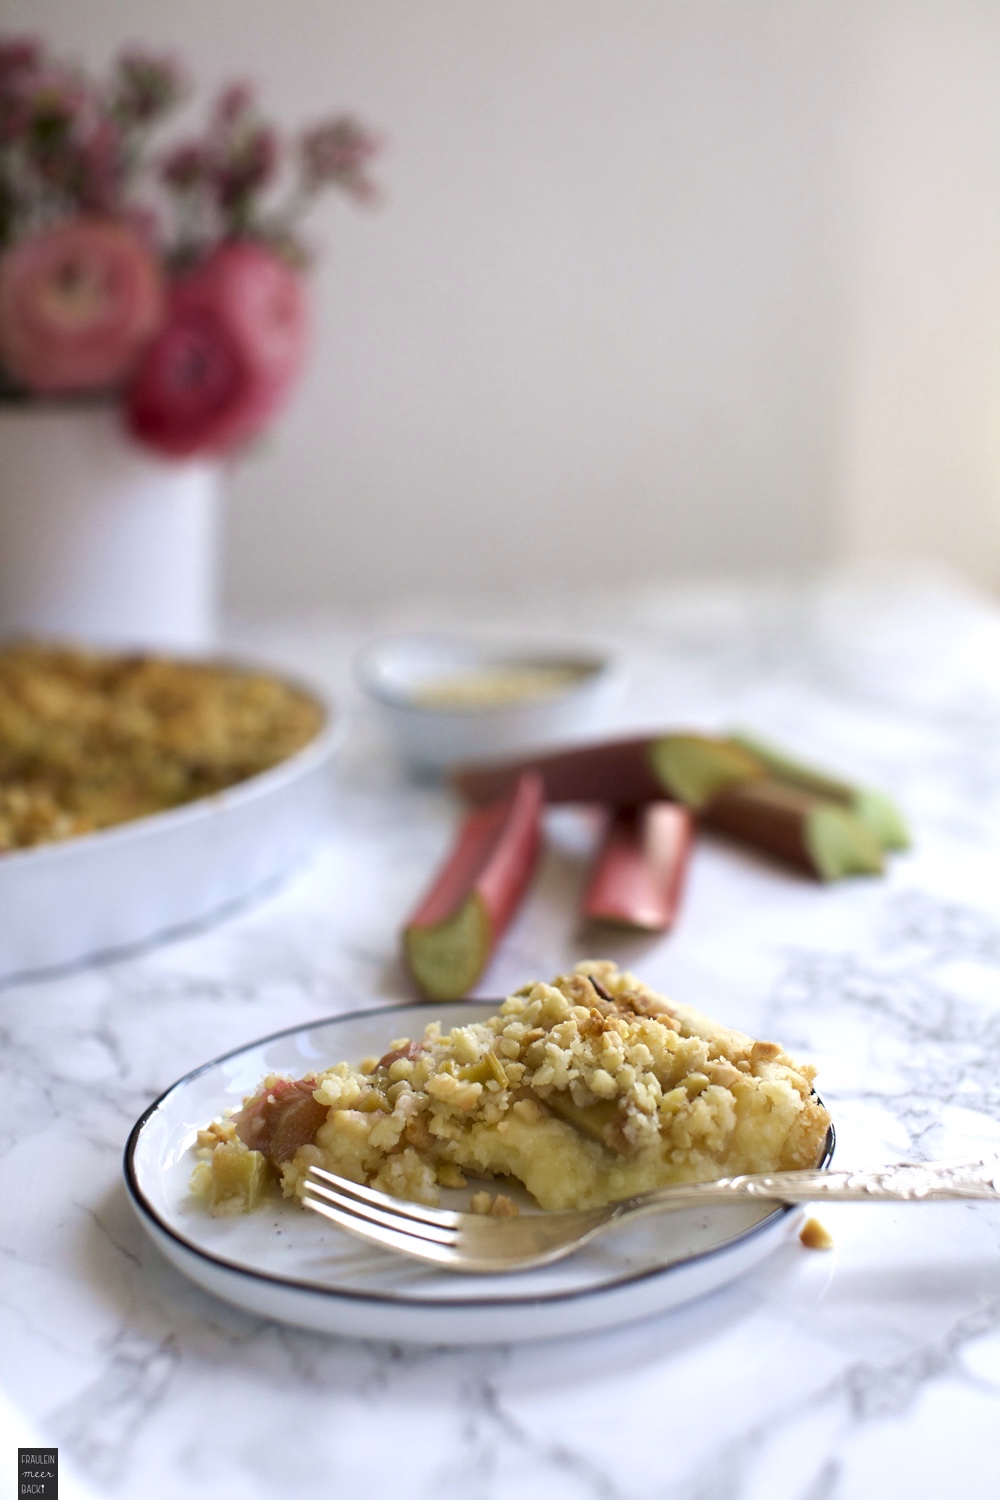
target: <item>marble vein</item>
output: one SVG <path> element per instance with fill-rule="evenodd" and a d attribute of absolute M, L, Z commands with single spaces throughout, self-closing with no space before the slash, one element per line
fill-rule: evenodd
<path fill-rule="evenodd" d="M 261 1500 L 291 1486 L 362 1495 L 402 1472 L 415 1500 L 859 1500 L 905 1493 L 912 1500 L 977 1489 L 977 1475 L 1000 1464 L 1000 1210 L 986 1206 L 823 1210 L 837 1245 L 828 1257 L 788 1246 L 743 1281 L 672 1314 L 583 1339 L 459 1350 L 324 1338 L 250 1316 L 189 1285 L 145 1240 L 121 1188 L 119 1158 L 131 1121 L 174 1079 L 204 1060 L 278 1028 L 407 994 L 395 949 L 397 929 L 445 842 L 452 814 L 440 792 L 403 782 L 371 719 L 359 710 L 339 767 L 337 834 L 323 857 L 222 923 L 111 964 L 0 989 L 0 1336 L 8 1397 L 103 1497 Z M 345 700 L 352 653 L 367 632 L 473 621 L 596 635 L 617 647 L 630 672 L 617 723 L 623 731 L 662 723 L 745 724 L 897 793 L 912 815 L 918 842 L 885 879 L 823 890 L 709 840 L 698 850 L 685 919 L 669 941 L 614 941 L 609 951 L 658 986 L 812 1056 L 837 1121 L 842 1162 L 1000 1151 L 1000 613 L 941 579 L 911 576 L 753 589 L 647 590 L 616 599 L 536 598 L 400 606 L 381 620 L 317 621 L 234 631 L 233 644 L 317 676 Z M 482 987 L 490 995 L 567 965 L 591 950 L 571 915 L 593 835 L 574 815 L 555 821 L 543 876 Z"/>

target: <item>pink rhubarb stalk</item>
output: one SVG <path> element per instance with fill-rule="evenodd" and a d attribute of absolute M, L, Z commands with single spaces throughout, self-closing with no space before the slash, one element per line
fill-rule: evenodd
<path fill-rule="evenodd" d="M 458 791 L 474 804 L 507 795 L 520 775 L 535 771 L 541 778 L 547 803 L 597 803 L 613 807 L 629 807 L 655 801 L 673 800 L 697 810 L 727 787 L 765 774 L 761 763 L 743 747 L 696 733 L 680 732 L 567 747 L 519 760 L 461 767 L 451 777 Z"/>
<path fill-rule="evenodd" d="M 248 1102 L 234 1118 L 237 1137 L 248 1147 L 264 1155 L 273 1165 L 278 1166 L 292 1157 L 300 1146 L 312 1142 L 317 1131 L 327 1118 L 328 1108 L 313 1097 L 314 1085 L 312 1081 L 279 1079 L 273 1086 Z"/>
<path fill-rule="evenodd" d="M 635 809 L 622 809 L 610 817 L 583 901 L 583 914 L 587 918 L 652 932 L 664 932 L 673 925 L 681 898 L 695 825 L 691 813 L 681 805 L 660 801 Z"/>
<path fill-rule="evenodd" d="M 404 929 L 404 950 L 409 969 L 425 997 L 438 1000 L 456 1000 L 468 993 L 478 980 L 521 901 L 535 867 L 540 846 L 543 803 L 542 781 L 536 774 L 524 774 L 505 798 L 467 814 L 456 842 L 432 886 Z"/>

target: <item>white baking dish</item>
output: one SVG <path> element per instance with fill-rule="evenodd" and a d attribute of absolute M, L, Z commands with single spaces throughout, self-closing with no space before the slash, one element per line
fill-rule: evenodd
<path fill-rule="evenodd" d="M 270 882 L 316 849 L 329 830 L 332 756 L 340 731 L 330 718 L 317 737 L 296 754 L 267 771 L 212 796 L 101 831 L 42 846 L 0 854 L 0 982 L 119 952 L 220 914 Z"/>

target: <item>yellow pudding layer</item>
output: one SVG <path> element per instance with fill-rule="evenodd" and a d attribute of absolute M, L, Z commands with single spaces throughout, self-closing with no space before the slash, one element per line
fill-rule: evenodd
<path fill-rule="evenodd" d="M 565 691 L 578 685 L 591 674 L 590 669 L 573 666 L 512 664 L 485 667 L 430 679 L 410 690 L 409 699 L 420 708 L 444 710 L 472 710 L 497 708 L 538 699 Z"/>

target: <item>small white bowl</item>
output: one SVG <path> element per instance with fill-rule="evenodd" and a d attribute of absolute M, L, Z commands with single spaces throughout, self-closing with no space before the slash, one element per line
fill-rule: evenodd
<path fill-rule="evenodd" d="M 386 726 L 407 764 L 418 773 L 438 773 L 461 762 L 493 759 L 530 748 L 573 740 L 603 727 L 620 685 L 616 665 L 604 651 L 579 645 L 486 641 L 459 637 L 409 635 L 376 642 L 361 650 L 354 667 L 359 686 L 376 704 Z M 461 701 L 458 687 L 480 676 L 484 681 L 524 674 L 525 694 L 491 702 Z M 553 673 L 553 684 L 539 691 L 538 674 Z M 456 702 L 446 703 L 450 683 L 456 687 Z"/>

